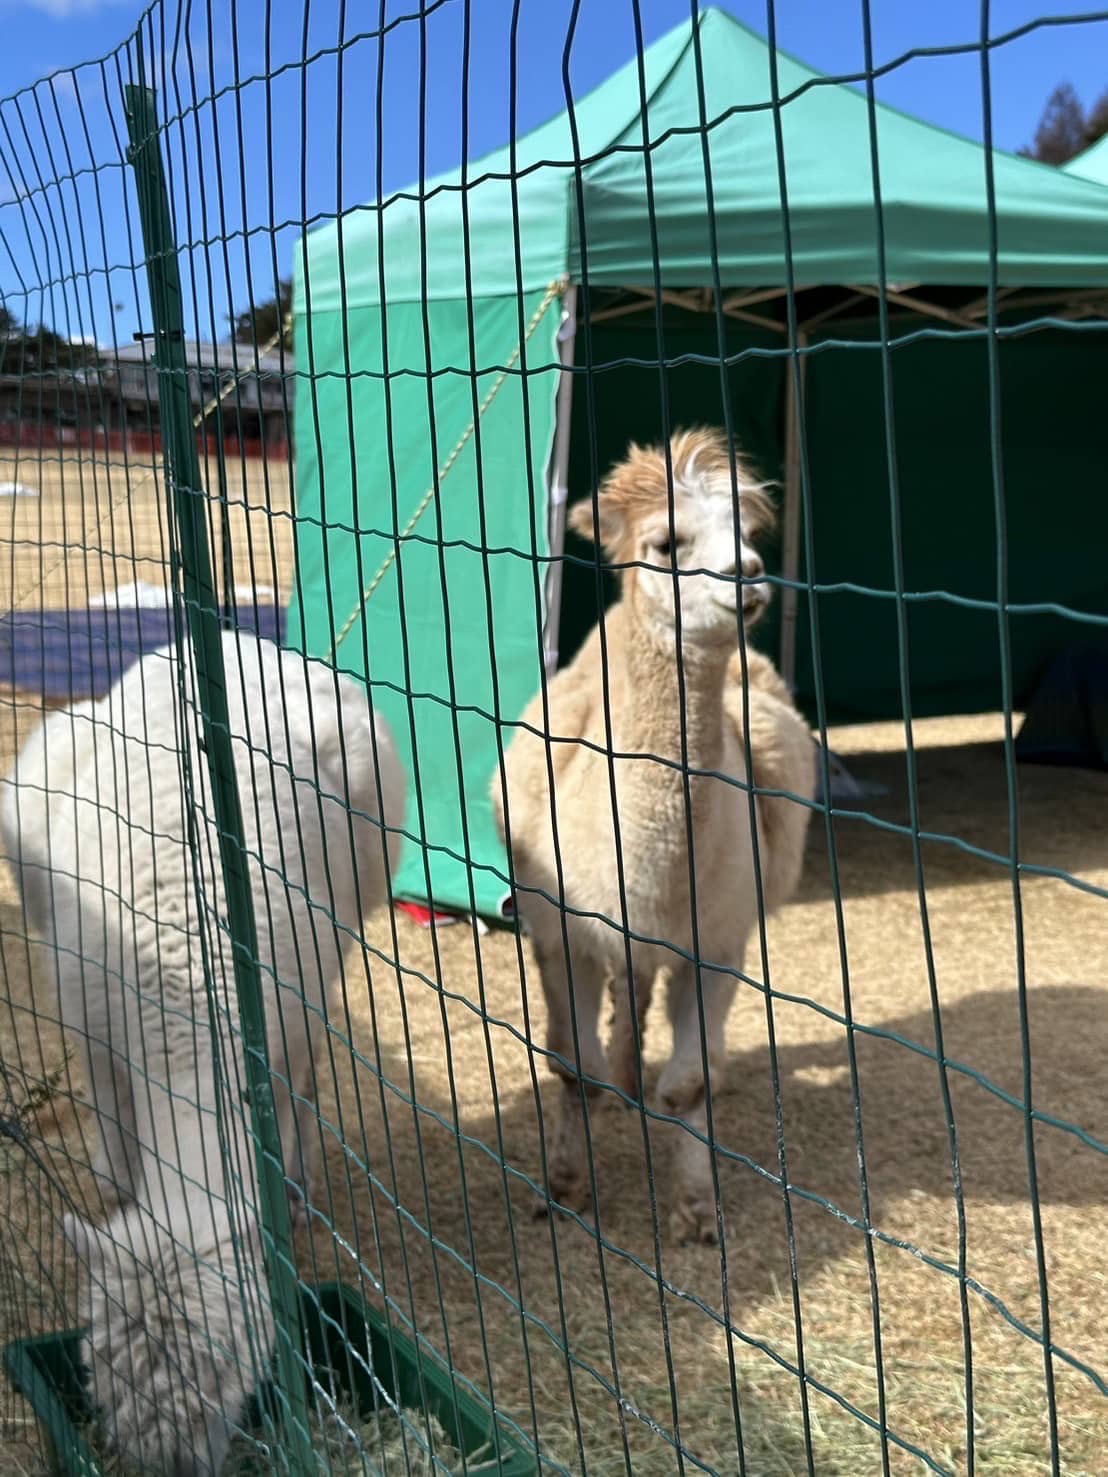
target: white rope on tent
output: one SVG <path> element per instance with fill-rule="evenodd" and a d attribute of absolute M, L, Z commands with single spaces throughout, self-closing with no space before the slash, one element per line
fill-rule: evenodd
<path fill-rule="evenodd" d="M 523 349 L 533 336 L 553 301 L 565 292 L 567 280 L 560 278 L 550 283 L 526 330 L 523 338 L 514 350 L 471 421 L 443 465 L 415 511 L 397 538 L 397 542 L 371 580 L 335 638 L 330 655 L 332 663 L 336 660 L 339 647 L 347 637 L 396 559 L 400 542 L 408 536 L 433 500 L 437 491 L 458 460 L 475 431 L 478 424 L 507 380 Z"/>

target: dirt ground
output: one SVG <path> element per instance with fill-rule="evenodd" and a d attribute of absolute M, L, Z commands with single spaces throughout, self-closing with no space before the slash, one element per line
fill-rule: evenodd
<path fill-rule="evenodd" d="M 169 526 L 159 464 L 146 452 L 128 460 L 95 456 L 89 451 L 77 457 L 26 449 L 0 453 L 0 484 L 11 481 L 40 491 L 38 496 L 0 497 L 0 610 L 74 607 L 116 586 L 139 582 L 164 586 L 170 562 Z M 219 494 L 215 458 L 203 464 L 204 486 L 215 491 L 205 498 L 214 573 L 222 594 L 221 544 L 226 510 L 236 584 L 270 588 L 279 602 L 287 602 L 292 591 L 293 533 L 289 467 L 279 460 L 242 459 L 226 463 L 226 493 Z"/>
<path fill-rule="evenodd" d="M 1050 1375 L 1062 1472 L 1104 1475 L 1108 1164 L 1108 927 L 1108 775 L 1030 766 L 1018 770 L 1021 877 L 1016 899 L 1008 856 L 1008 797 L 999 718 L 923 722 L 917 726 L 920 828 L 938 837 L 912 855 L 902 729 L 885 724 L 834 731 L 831 742 L 854 776 L 885 792 L 841 809 L 831 826 L 843 905 L 836 909 L 827 831 L 815 817 L 799 896 L 768 924 L 769 996 L 756 947 L 729 1028 L 730 1068 L 714 1104 L 727 1235 L 723 1250 L 654 1245 L 641 1112 L 603 1104 L 592 1118 L 601 1201 L 597 1224 L 533 1219 L 541 1182 L 537 1091 L 550 1081 L 525 1032 L 543 1042 L 543 1002 L 520 974 L 530 955 L 509 930 L 478 935 L 465 924 L 428 933 L 401 916 L 369 919 L 364 970 L 351 972 L 330 1059 L 319 1062 L 328 1184 L 300 1250 L 305 1277 L 354 1281 L 409 1320 L 541 1448 L 551 1471 L 651 1476 L 705 1470 L 756 1477 L 864 1477 L 884 1471 L 968 1473 L 967 1384 L 971 1384 L 973 1467 L 989 1477 L 1017 1477 L 1051 1470 Z M 85 1196 L 91 1122 L 71 1097 L 81 1086 L 28 973 L 22 921 L 9 876 L 0 869 L 0 942 L 6 978 L 0 1024 L 7 1118 L 19 1111 L 34 1155 L 0 1139 L 0 1342 L 71 1318 L 75 1268 L 56 1231 L 66 1195 Z M 155 489 L 126 493 L 106 468 L 103 502 L 136 520 L 122 580 L 137 579 L 132 555 L 160 564 Z M 37 1431 L 25 1405 L 0 1395 L 0 1473 L 41 1472 Z M 10 694 L 0 702 L 0 771 L 39 715 L 34 700 Z M 61 544 L 99 539 L 92 513 L 78 539 L 19 500 L 0 536 L 31 539 L 50 526 Z M 0 562 L 16 570 L 13 599 L 43 600 L 15 540 Z M 660 999 L 648 1033 L 648 1093 L 669 1039 Z M 82 560 L 82 574 L 55 580 L 56 604 L 102 577 Z M 669 1146 L 655 1124 L 648 1132 L 664 1206 Z M 841 1017 L 854 1018 L 859 1112 Z M 965 1210 L 961 1224 L 950 1162 L 953 1133 Z M 863 1140 L 869 1221 L 860 1188 L 858 1130 Z M 1021 1036 L 1021 980 L 1025 981 L 1029 1052 Z M 1040 1226 L 1032 1213 L 1030 1175 L 1037 1179 Z M 947 1070 L 935 1059 L 937 1019 Z"/>
<path fill-rule="evenodd" d="M 916 874 L 909 839 L 846 814 L 833 825 L 843 895 L 842 932 L 855 1032 L 871 1225 L 863 1230 L 853 1094 L 843 1026 L 844 976 L 825 832 L 816 819 L 799 897 L 769 924 L 768 951 L 789 1207 L 780 1189 L 778 1125 L 764 992 L 745 990 L 730 1021 L 730 1078 L 716 1099 L 716 1137 L 736 1158 L 720 1165 L 728 1231 L 724 1251 L 665 1246 L 656 1275 L 640 1114 L 611 1105 L 595 1115 L 602 1241 L 588 1225 L 533 1220 L 540 1161 L 534 1086 L 547 1078 L 523 1041 L 524 1000 L 515 936 L 454 926 L 433 936 L 404 919 L 372 918 L 367 926 L 369 979 L 347 985 L 354 1052 L 335 1036 L 335 1086 L 321 1088 L 332 1204 L 301 1248 L 306 1276 L 362 1280 L 373 1297 L 383 1285 L 394 1305 L 540 1445 L 555 1471 L 625 1472 L 625 1440 L 636 1475 L 702 1470 L 778 1477 L 813 1471 L 855 1477 L 883 1471 L 878 1402 L 885 1400 L 890 1470 L 967 1472 L 965 1348 L 972 1364 L 975 1468 L 998 1477 L 1049 1470 L 1050 1431 L 1041 1335 L 1044 1313 L 1030 1200 L 1013 886 L 1007 868 L 939 841 L 922 847 L 927 913 L 965 1206 L 965 1316 L 958 1275 L 959 1233 Z M 1061 1466 L 1069 1474 L 1103 1473 L 1103 1308 L 1108 1279 L 1102 1209 L 1108 1197 L 1108 936 L 1103 899 L 1066 880 L 1024 875 L 1021 892 L 1037 1174 Z M 2 1175 L 4 1334 L 64 1322 L 74 1271 L 55 1234 L 62 1189 L 81 1194 L 88 1124 L 62 1086 L 30 1119 L 45 1175 L 9 1146 Z M 919 797 L 922 828 L 1001 853 L 1006 850 L 1005 771 L 996 718 L 920 724 Z M 1023 860 L 1108 888 L 1108 777 L 1028 766 L 1019 772 Z M 59 1040 L 27 986 L 19 915 L 8 888 L 0 912 L 10 1007 L 2 1048 L 12 1092 L 25 1095 L 63 1065 Z M 832 740 L 855 777 L 887 786 L 888 795 L 864 802 L 881 821 L 905 822 L 907 786 L 895 728 L 885 725 L 837 731 Z M 13 1471 L 36 1471 L 24 1410 L 9 1403 L 5 1448 Z M 666 1047 L 662 1015 L 649 1032 L 651 1075 Z M 542 1039 L 542 1005 L 532 989 L 527 1003 L 536 1038 Z M 884 1382 L 874 1373 L 874 1280 Z M 658 1190 L 665 1201 L 665 1142 L 659 1144 Z"/>

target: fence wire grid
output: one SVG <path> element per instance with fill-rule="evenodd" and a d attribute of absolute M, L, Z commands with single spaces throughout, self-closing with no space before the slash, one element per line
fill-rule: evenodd
<path fill-rule="evenodd" d="M 1103 334 L 1108 314 L 1108 168 L 1095 150 L 1058 170 L 995 148 L 993 94 L 1008 57 L 1054 27 L 1095 38 L 1108 11 L 1044 15 L 1001 31 L 985 0 L 956 44 L 884 53 L 870 0 L 849 8 L 860 65 L 824 76 L 784 50 L 773 0 L 755 20 L 681 0 L 558 5 L 155 0 L 122 46 L 0 100 L 0 1077 L 0 1469 L 29 1473 L 412 1472 L 534 1474 L 1088 1474 L 1104 1472 L 1103 1208 L 1107 1198 L 1108 675 Z M 980 98 L 980 143 L 890 107 L 889 81 L 931 67 Z"/>

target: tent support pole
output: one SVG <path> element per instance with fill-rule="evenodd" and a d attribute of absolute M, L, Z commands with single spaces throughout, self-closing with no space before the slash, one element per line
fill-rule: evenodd
<path fill-rule="evenodd" d="M 800 526 L 801 516 L 801 460 L 800 407 L 797 393 L 798 382 L 802 397 L 806 374 L 808 335 L 801 329 L 797 335 L 797 367 L 789 366 L 785 389 L 785 446 L 782 575 L 791 583 L 783 590 L 780 641 L 780 673 L 791 690 L 795 687 L 796 660 L 796 633 L 798 594 L 795 584 L 799 577 Z"/>
<path fill-rule="evenodd" d="M 572 372 L 575 349 L 577 287 L 571 284 L 567 287 L 563 301 L 563 319 L 558 334 L 561 368 L 557 393 L 554 444 L 548 482 L 548 534 L 550 557 L 546 581 L 546 612 L 543 642 L 546 677 L 552 676 L 558 665 L 561 604 L 562 573 L 568 493 L 568 472 L 574 376 Z"/>

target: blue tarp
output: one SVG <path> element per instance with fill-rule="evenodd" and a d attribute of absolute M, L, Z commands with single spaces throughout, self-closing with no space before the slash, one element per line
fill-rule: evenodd
<path fill-rule="evenodd" d="M 126 607 L 15 611 L 0 617 L 0 686 L 13 686 L 51 699 L 72 700 L 102 697 L 140 656 L 175 642 L 174 612 L 168 607 Z M 237 608 L 237 628 L 282 642 L 285 634 L 286 610 L 269 605 Z"/>

